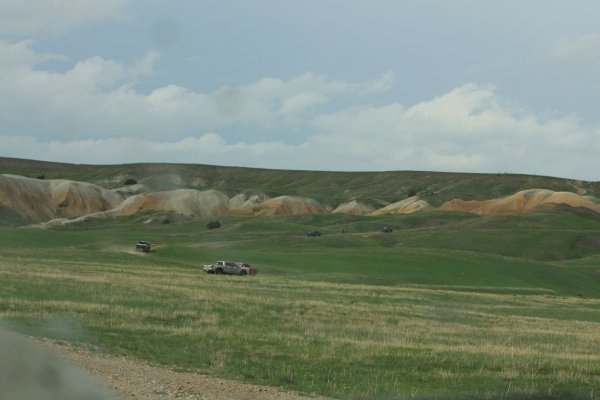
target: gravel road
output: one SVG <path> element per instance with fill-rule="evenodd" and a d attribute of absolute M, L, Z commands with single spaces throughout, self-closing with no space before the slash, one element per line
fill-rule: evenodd
<path fill-rule="evenodd" d="M 66 343 L 47 340 L 39 340 L 41 344 L 61 359 L 82 369 L 93 378 L 99 381 L 112 390 L 118 399 L 127 400 L 135 399 L 154 400 L 180 399 L 193 400 L 248 400 L 252 399 L 277 400 L 327 400 L 322 397 L 308 397 L 274 387 L 253 385 L 206 376 L 193 373 L 182 373 L 122 357 L 105 355 Z"/>

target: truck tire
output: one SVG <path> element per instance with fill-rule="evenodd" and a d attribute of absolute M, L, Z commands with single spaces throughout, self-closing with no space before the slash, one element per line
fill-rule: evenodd
<path fill-rule="evenodd" d="M 223 274 L 223 270 L 220 268 L 219 268 L 215 270 L 215 274 Z"/>
<path fill-rule="evenodd" d="M 240 276 L 244 276 L 247 275 L 247 271 L 245 270 L 241 270 L 240 272 Z"/>

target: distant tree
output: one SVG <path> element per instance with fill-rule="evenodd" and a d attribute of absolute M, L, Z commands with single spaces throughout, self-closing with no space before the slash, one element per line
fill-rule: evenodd
<path fill-rule="evenodd" d="M 407 195 L 408 197 L 412 197 L 416 195 L 417 195 L 417 190 L 414 188 L 412 188 L 408 190 Z"/>
<path fill-rule="evenodd" d="M 124 185 L 128 186 L 131 185 L 137 184 L 137 181 L 136 180 L 132 178 L 129 178 L 125 180 Z"/>
<path fill-rule="evenodd" d="M 41 180 L 45 179 L 45 175 L 43 174 L 40 175 L 39 176 L 38 174 L 37 179 L 41 179 Z"/>
<path fill-rule="evenodd" d="M 210 229 L 215 229 L 221 227 L 221 225 L 219 221 L 217 220 L 213 221 L 211 221 L 207 224 L 207 228 Z"/>

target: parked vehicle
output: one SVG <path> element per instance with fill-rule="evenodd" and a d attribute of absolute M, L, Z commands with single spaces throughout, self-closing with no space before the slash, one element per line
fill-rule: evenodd
<path fill-rule="evenodd" d="M 256 275 L 257 273 L 257 269 L 252 267 L 250 264 L 243 262 L 239 262 L 237 263 L 240 267 L 245 268 L 248 270 L 248 274 L 251 275 Z"/>
<path fill-rule="evenodd" d="M 393 228 L 389 227 L 390 226 L 386 226 L 382 228 L 382 232 L 386 233 L 390 233 L 393 232 Z"/>
<path fill-rule="evenodd" d="M 321 236 L 321 234 L 320 232 L 316 230 L 313 230 L 308 232 L 307 231 L 306 236 L 312 237 L 316 237 Z"/>
<path fill-rule="evenodd" d="M 150 244 L 148 241 L 138 241 L 138 242 L 135 247 L 135 250 L 138 252 L 146 252 L 144 253 L 150 252 L 151 249 Z"/>
<path fill-rule="evenodd" d="M 250 268 L 249 264 L 232 262 L 228 261 L 218 261 L 214 264 L 208 264 L 203 266 L 203 270 L 208 273 L 221 274 L 239 275 L 244 276 L 252 273 L 256 275 L 256 269 Z"/>

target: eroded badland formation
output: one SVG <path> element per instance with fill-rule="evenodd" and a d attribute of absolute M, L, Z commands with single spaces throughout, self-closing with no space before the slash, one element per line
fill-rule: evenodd
<path fill-rule="evenodd" d="M 441 211 L 474 213 L 480 215 L 503 215 L 527 213 L 560 207 L 567 207 L 600 213 L 600 199 L 588 193 L 585 181 L 578 185 L 564 179 L 566 185 L 573 190 L 552 190 L 545 188 L 524 188 L 503 196 L 483 198 L 485 191 L 469 190 L 469 195 L 445 200 L 436 199 L 439 204 L 433 205 L 427 199 L 436 191 L 443 192 L 459 185 L 460 180 L 437 182 L 428 173 L 422 173 L 424 184 L 419 192 L 413 189 L 393 200 L 383 200 L 380 192 L 370 196 L 367 190 L 359 196 L 351 190 L 350 183 L 345 183 L 336 177 L 327 187 L 335 187 L 340 182 L 341 199 L 346 192 L 347 198 L 332 205 L 332 195 L 325 198 L 299 196 L 294 193 L 285 195 L 286 185 L 293 188 L 294 176 L 288 176 L 284 170 L 279 172 L 281 183 L 281 194 L 274 196 L 254 190 L 228 194 L 207 186 L 207 179 L 197 175 L 187 179 L 177 174 L 169 173 L 152 173 L 137 180 L 127 179 L 125 174 L 116 174 L 111 184 L 120 183 L 120 187 L 106 188 L 94 183 L 65 179 L 48 179 L 43 176 L 33 177 L 4 173 L 0 175 L 0 218 L 13 221 L 17 224 L 36 224 L 53 225 L 80 221 L 85 219 L 129 216 L 144 212 L 161 212 L 196 219 L 210 219 L 227 215 L 250 216 L 278 216 L 329 213 L 343 213 L 369 216 Z M 411 182 L 419 182 L 418 173 L 414 173 Z M 491 174 L 485 184 L 489 186 L 495 178 Z M 324 179 L 332 179 L 331 174 L 323 172 Z M 391 175 L 389 185 L 396 183 Z M 494 189 L 487 188 L 487 192 L 494 193 Z M 249 176 L 255 176 L 258 172 L 251 172 Z M 218 185 L 226 186 L 222 179 Z M 277 172 L 269 171 L 275 178 Z M 391 190 L 388 198 L 394 195 Z M 245 169 L 236 169 L 242 173 Z"/>

